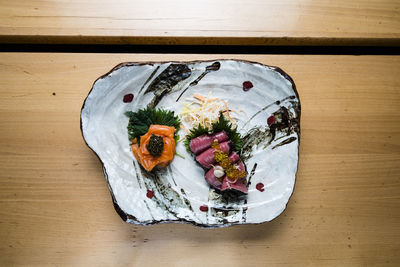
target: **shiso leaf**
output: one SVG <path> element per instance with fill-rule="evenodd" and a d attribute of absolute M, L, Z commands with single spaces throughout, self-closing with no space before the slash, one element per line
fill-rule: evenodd
<path fill-rule="evenodd" d="M 235 151 L 240 151 L 242 147 L 242 140 L 240 135 L 237 131 L 237 128 L 233 126 L 231 122 L 225 118 L 222 112 L 221 112 L 218 120 L 213 123 L 212 124 L 211 128 L 205 127 L 199 124 L 198 126 L 191 129 L 184 142 L 186 149 L 191 153 L 190 146 L 190 142 L 192 139 L 202 135 L 209 134 L 213 134 L 221 131 L 225 131 L 228 135 L 229 139 L 234 145 Z"/>
<path fill-rule="evenodd" d="M 148 132 L 150 125 L 163 125 L 175 127 L 175 139 L 180 127 L 180 121 L 178 117 L 179 116 L 175 116 L 173 111 L 171 111 L 160 109 L 155 109 L 148 107 L 144 109 L 140 109 L 136 112 L 130 111 L 125 112 L 125 115 L 129 118 L 129 122 L 127 127 L 128 131 L 129 140 L 133 140 L 136 137 L 140 145 L 140 137 Z"/>

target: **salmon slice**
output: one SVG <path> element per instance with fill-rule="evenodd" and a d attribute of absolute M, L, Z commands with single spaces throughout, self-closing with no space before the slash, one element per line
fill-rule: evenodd
<path fill-rule="evenodd" d="M 132 144 L 131 148 L 135 157 L 139 162 L 147 171 L 151 171 L 154 167 L 158 166 L 165 167 L 173 160 L 175 153 L 175 141 L 174 137 L 175 131 L 175 127 L 173 127 L 162 125 L 151 125 L 147 133 L 140 137 L 140 147 L 138 144 L 136 139 L 132 140 Z M 159 157 L 153 157 L 149 152 L 146 147 L 150 140 L 150 138 L 153 134 L 160 136 L 163 138 L 164 145 L 162 153 Z"/>

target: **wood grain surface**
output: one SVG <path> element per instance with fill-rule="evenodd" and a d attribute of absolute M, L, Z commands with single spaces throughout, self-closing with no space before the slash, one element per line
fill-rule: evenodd
<path fill-rule="evenodd" d="M 38 0 L 24 0 L 16 1 L 0 0 L 0 43 L 62 43 L 127 44 L 198 44 L 273 45 L 400 45 L 400 2 L 396 0 L 339 0 L 335 1 L 325 0 L 285 0 L 275 1 L 253 0 L 244 1 L 232 0 L 214 0 L 194 1 L 172 0 L 168 1 L 150 0 L 117 0 L 113 1 L 103 0 L 73 0 L 69 1 L 59 0 L 50 1 Z"/>
<path fill-rule="evenodd" d="M 400 257 L 400 62 L 400 56 L 326 56 L 182 55 L 56 54 L 2 53 L 0 60 L 0 266 L 282 266 L 400 266 Z M 294 193 L 284 213 L 272 222 L 257 225 L 237 226 L 221 229 L 201 229 L 190 225 L 172 224 L 149 226 L 135 226 L 124 223 L 114 210 L 100 162 L 83 141 L 80 130 L 80 108 L 94 80 L 120 62 L 139 61 L 214 59 L 218 58 L 240 58 L 279 66 L 290 74 L 297 85 L 302 105 L 300 164 Z"/>

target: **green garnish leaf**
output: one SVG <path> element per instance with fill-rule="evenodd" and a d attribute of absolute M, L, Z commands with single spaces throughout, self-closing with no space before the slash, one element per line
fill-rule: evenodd
<path fill-rule="evenodd" d="M 175 137 L 176 139 L 176 134 L 179 130 L 180 126 L 180 121 L 178 117 L 174 115 L 173 111 L 164 110 L 160 109 L 155 109 L 148 107 L 145 109 L 140 109 L 136 112 L 130 111 L 125 112 L 125 116 L 129 117 L 129 122 L 127 127 L 128 131 L 129 140 L 137 139 L 139 145 L 140 143 L 140 137 L 148 132 L 150 125 L 163 125 L 175 127 Z"/>
<path fill-rule="evenodd" d="M 231 122 L 224 117 L 221 111 L 218 121 L 214 122 L 210 128 L 204 127 L 199 124 L 198 126 L 190 130 L 190 133 L 186 137 L 184 144 L 187 150 L 191 153 L 190 146 L 190 142 L 192 139 L 202 135 L 208 134 L 212 134 L 224 131 L 226 132 L 228 136 L 230 141 L 234 144 L 235 151 L 240 151 L 242 147 L 242 140 L 240 135 L 237 131 L 237 128 L 233 126 Z"/>
<path fill-rule="evenodd" d="M 184 159 L 186 158 L 175 151 L 175 155 L 176 155 L 182 158 L 183 159 Z"/>

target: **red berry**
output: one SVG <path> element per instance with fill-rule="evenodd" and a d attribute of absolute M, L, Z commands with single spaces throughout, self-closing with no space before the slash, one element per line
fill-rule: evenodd
<path fill-rule="evenodd" d="M 208 210 L 208 206 L 207 205 L 204 205 L 200 206 L 200 211 L 205 212 L 209 211 Z"/>
<path fill-rule="evenodd" d="M 271 125 L 275 123 L 276 121 L 276 117 L 272 115 L 267 119 L 268 126 L 269 125 Z"/>
<path fill-rule="evenodd" d="M 127 94 L 123 97 L 123 101 L 124 103 L 128 103 L 132 102 L 132 101 L 134 97 L 134 95 L 132 94 Z"/>
<path fill-rule="evenodd" d="M 150 199 L 154 197 L 154 192 L 150 190 L 147 190 L 147 192 L 146 196 Z"/>
<path fill-rule="evenodd" d="M 264 184 L 263 183 L 259 183 L 256 185 L 256 189 L 261 192 L 265 191 L 264 190 Z"/>
<path fill-rule="evenodd" d="M 253 86 L 253 85 L 250 81 L 247 81 L 243 82 L 243 90 L 246 91 L 250 90 Z"/>

